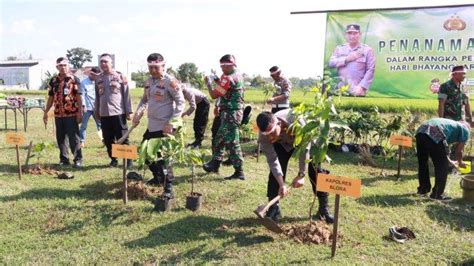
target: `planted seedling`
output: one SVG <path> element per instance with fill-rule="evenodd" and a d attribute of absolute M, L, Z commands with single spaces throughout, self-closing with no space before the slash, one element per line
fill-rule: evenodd
<path fill-rule="evenodd" d="M 26 165 L 25 166 L 24 172 L 35 175 L 41 175 L 44 173 L 51 175 L 57 174 L 57 171 L 51 167 L 44 164 L 43 159 L 45 158 L 46 154 L 50 152 L 54 147 L 55 146 L 51 143 L 47 142 L 41 142 L 34 145 L 33 145 L 32 149 L 33 153 L 29 158 L 36 157 L 36 164 L 32 166 Z"/>

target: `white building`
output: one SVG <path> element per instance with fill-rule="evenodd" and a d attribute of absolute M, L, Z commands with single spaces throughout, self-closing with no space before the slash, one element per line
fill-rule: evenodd
<path fill-rule="evenodd" d="M 40 60 L 15 60 L 13 61 L 0 61 L 0 90 L 17 89 L 37 90 L 40 89 L 42 83 L 42 79 L 45 78 L 45 74 L 48 70 L 52 73 L 55 71 L 54 64 L 48 64 L 47 62 Z"/>

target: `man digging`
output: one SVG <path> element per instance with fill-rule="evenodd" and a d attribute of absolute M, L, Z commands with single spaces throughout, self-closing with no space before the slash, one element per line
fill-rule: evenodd
<path fill-rule="evenodd" d="M 270 170 L 267 188 L 267 196 L 270 201 L 278 195 L 284 197 L 288 193 L 288 189 L 285 184 L 286 175 L 288 163 L 295 149 L 293 148 L 294 137 L 289 130 L 289 126 L 296 120 L 291 109 L 284 109 L 273 114 L 269 112 L 263 112 L 258 115 L 256 120 L 259 131 L 259 141 L 261 148 L 267 159 Z M 318 166 L 316 170 L 313 165 L 309 162 L 309 174 L 313 192 L 318 196 L 319 208 L 315 218 L 320 220 L 323 219 L 328 223 L 333 223 L 334 219 L 328 209 L 328 193 L 317 191 L 316 176 L 316 171 L 319 173 L 324 171 Z M 311 147 L 307 146 L 306 152 L 299 157 L 299 172 L 292 182 L 292 186 L 296 188 L 303 185 L 307 167 L 306 162 L 309 158 L 309 151 Z M 266 216 L 276 221 L 281 217 L 281 212 L 279 202 L 277 202 L 267 210 Z M 306 122 L 300 121 L 301 125 Z"/>

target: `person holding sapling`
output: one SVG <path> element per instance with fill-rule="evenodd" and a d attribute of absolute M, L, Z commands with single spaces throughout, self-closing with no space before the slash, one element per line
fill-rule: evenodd
<path fill-rule="evenodd" d="M 258 115 L 256 120 L 259 131 L 259 141 L 261 148 L 267 159 L 270 170 L 267 188 L 267 195 L 269 200 L 274 199 L 277 195 L 284 196 L 289 192 L 285 182 L 288 163 L 295 149 L 294 144 L 295 138 L 289 128 L 296 118 L 290 109 L 284 109 L 273 114 L 270 112 L 263 112 Z M 321 169 L 319 165 L 316 170 L 312 163 L 309 163 L 309 174 L 313 192 L 318 197 L 319 207 L 315 219 L 323 219 L 328 223 L 333 223 L 334 219 L 328 209 L 328 192 L 317 191 L 316 173 L 329 173 L 329 171 Z M 299 158 L 299 172 L 292 182 L 292 186 L 296 188 L 301 187 L 304 183 L 304 179 L 308 166 L 306 163 L 309 159 L 310 144 L 305 151 Z M 266 216 L 276 221 L 281 217 L 281 212 L 279 203 L 277 202 L 268 209 Z M 300 120 L 299 124 L 304 125 L 306 121 Z"/>
<path fill-rule="evenodd" d="M 219 98 L 219 114 L 221 123 L 212 145 L 213 156 L 211 161 L 203 165 L 203 169 L 207 172 L 218 172 L 223 158 L 225 148 L 229 153 L 229 157 L 235 170 L 233 175 L 223 178 L 226 180 L 234 179 L 245 180 L 243 168 L 243 158 L 240 143 L 239 128 L 243 118 L 244 94 L 243 79 L 241 75 L 237 70 L 236 61 L 233 55 L 228 54 L 221 57 L 220 62 L 221 68 L 223 72 L 222 76 L 218 79 L 214 80 L 216 84 L 213 88 L 210 78 L 206 76 L 205 81 L 209 91 L 210 96 L 214 99 Z"/>
<path fill-rule="evenodd" d="M 420 196 L 425 196 L 431 191 L 430 198 L 434 200 L 445 201 L 449 201 L 453 198 L 444 195 L 444 191 L 448 175 L 450 165 L 457 167 L 465 167 L 463 160 L 463 150 L 465 145 L 469 139 L 470 129 L 469 123 L 464 121 L 460 122 L 449 119 L 441 118 L 432 118 L 422 123 L 416 132 L 416 143 L 418 163 L 418 172 L 419 186 L 417 192 Z M 431 187 L 428 160 L 431 157 L 435 170 L 435 184 L 432 190 Z M 457 162 L 453 161 L 449 158 L 449 144 L 456 143 L 455 148 L 455 155 Z"/>
<path fill-rule="evenodd" d="M 147 58 L 149 72 L 151 76 L 146 82 L 144 92 L 132 121 L 134 126 L 138 125 L 145 109 L 147 109 L 148 122 L 147 129 L 143 136 L 143 141 L 155 138 L 162 138 L 174 133 L 174 128 L 172 122 L 181 118 L 184 107 L 184 97 L 182 91 L 181 85 L 177 79 L 165 72 L 165 61 L 162 55 L 158 53 L 152 53 Z M 146 183 L 149 185 L 160 185 L 165 179 L 164 190 L 164 196 L 169 199 L 174 197 L 172 186 L 174 178 L 171 164 L 165 171 L 163 159 L 152 162 L 146 162 L 150 170 L 153 174 L 153 178 Z"/>

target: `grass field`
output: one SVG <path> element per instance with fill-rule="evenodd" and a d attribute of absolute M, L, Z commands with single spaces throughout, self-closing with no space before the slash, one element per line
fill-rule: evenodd
<path fill-rule="evenodd" d="M 381 112 L 401 112 L 407 109 L 411 110 L 413 112 L 436 113 L 438 103 L 436 97 L 432 99 L 414 99 L 392 98 L 376 98 L 366 97 L 362 98 L 352 97 L 340 97 L 334 96 L 338 98 L 336 102 L 338 108 L 346 110 L 350 109 L 361 110 L 367 110 L 377 106 Z M 248 103 L 252 103 L 261 106 L 265 97 L 263 91 L 259 89 L 250 88 L 246 91 L 245 100 Z M 311 93 L 305 94 L 305 91 L 301 89 L 296 89 L 292 91 L 291 98 L 292 105 L 297 105 L 301 103 L 310 103 L 313 99 Z M 37 98 L 46 95 L 46 91 L 6 91 L 3 93 L 10 95 L 16 94 L 25 96 L 26 97 Z M 130 90 L 133 97 L 140 97 L 143 93 L 142 89 L 139 88 Z"/>
<path fill-rule="evenodd" d="M 244 144 L 246 181 L 223 181 L 222 177 L 232 173 L 231 167 L 223 167 L 220 174 L 206 174 L 198 168 L 196 190 L 205 195 L 203 208 L 194 214 L 185 208 L 185 196 L 190 190 L 190 169 L 179 168 L 175 169 L 177 206 L 168 213 L 154 213 L 152 202 L 144 200 L 132 200 L 125 206 L 117 192 L 121 188 L 122 168 L 107 168 L 109 160 L 96 134 L 91 121 L 84 156 L 84 168 L 74 172 L 75 178 L 71 180 L 59 180 L 50 175 L 24 175 L 21 181 L 17 178 L 15 163 L 15 149 L 5 144 L 5 131 L 1 131 L 0 180 L 0 264 L 121 264 L 170 263 L 196 264 L 211 263 L 242 264 L 287 264 L 291 263 L 352 265 L 357 264 L 474 264 L 474 205 L 460 201 L 459 176 L 450 175 L 446 192 L 457 199 L 447 205 L 413 196 L 417 186 L 416 159 L 412 156 L 403 160 L 401 180 L 396 180 L 396 161 L 388 161 L 388 176 L 380 176 L 380 168 L 360 165 L 356 154 L 332 153 L 333 163 L 324 165 L 332 174 L 362 179 L 363 186 L 361 199 L 343 197 L 341 203 L 340 230 L 344 237 L 334 260 L 330 260 L 330 246 L 299 244 L 283 235 L 275 235 L 259 224 L 252 210 L 265 201 L 268 168 L 263 155 L 258 163 L 252 152 L 256 148 L 255 143 Z M 282 226 L 307 223 L 307 212 L 313 197 L 308 180 L 304 187 L 294 191 L 281 202 L 283 210 Z M 51 124 L 46 131 L 41 120 L 42 112 L 36 109 L 30 112 L 30 125 L 25 138 L 36 143 L 43 141 L 55 142 Z M 385 240 L 391 225 L 407 226 L 415 232 L 417 238 L 401 244 Z M 131 143 L 138 145 L 146 124 L 145 118 L 131 137 Z M 55 149 L 42 159 L 42 163 L 53 164 L 58 163 L 58 151 Z M 290 162 L 289 178 L 296 175 L 297 162 Z M 21 147 L 21 161 L 25 159 L 26 149 Z M 334 196 L 330 196 L 330 205 L 333 212 Z M 209 149 L 210 142 L 206 140 L 204 148 Z M 134 91 L 134 107 L 138 100 Z M 256 97 L 249 90 L 248 97 Z M 192 134 L 189 129 L 187 135 L 190 140 Z M 152 174 L 146 171 L 146 179 Z"/>

